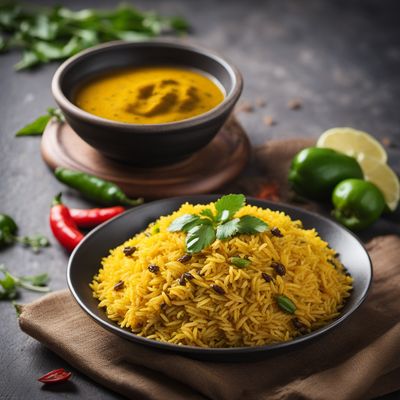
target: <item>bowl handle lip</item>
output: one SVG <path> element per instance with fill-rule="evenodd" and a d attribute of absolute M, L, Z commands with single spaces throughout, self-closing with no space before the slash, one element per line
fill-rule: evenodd
<path fill-rule="evenodd" d="M 83 50 L 65 61 L 58 67 L 52 79 L 51 88 L 54 99 L 63 112 L 86 123 L 100 126 L 111 127 L 115 129 L 143 134 L 158 133 L 161 128 L 164 132 L 179 130 L 185 130 L 202 124 L 212 119 L 221 117 L 232 109 L 242 93 L 243 87 L 243 78 L 238 68 L 232 63 L 215 51 L 190 43 L 186 43 L 175 40 L 165 39 L 158 39 L 138 42 L 114 41 L 105 43 Z M 212 109 L 200 115 L 180 121 L 160 124 L 134 124 L 119 122 L 102 118 L 89 113 L 79 108 L 68 99 L 61 88 L 64 76 L 71 67 L 82 59 L 89 57 L 94 53 L 102 53 L 113 47 L 144 47 L 142 46 L 178 48 L 195 52 L 211 58 L 222 66 L 229 74 L 233 82 L 232 89 L 222 102 Z"/>

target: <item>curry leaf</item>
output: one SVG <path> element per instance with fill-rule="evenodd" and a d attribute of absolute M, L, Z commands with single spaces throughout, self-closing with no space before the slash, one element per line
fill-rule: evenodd
<path fill-rule="evenodd" d="M 47 108 L 47 114 L 43 115 L 39 117 L 35 120 L 22 128 L 16 133 L 16 136 L 30 136 L 41 135 L 44 131 L 44 130 L 50 119 L 54 117 L 61 122 L 65 119 L 64 118 L 61 110 L 52 108 Z"/>
<path fill-rule="evenodd" d="M 38 135 L 42 134 L 47 124 L 51 118 L 51 116 L 49 115 L 42 115 L 32 122 L 28 124 L 19 130 L 16 134 L 16 136 Z"/>

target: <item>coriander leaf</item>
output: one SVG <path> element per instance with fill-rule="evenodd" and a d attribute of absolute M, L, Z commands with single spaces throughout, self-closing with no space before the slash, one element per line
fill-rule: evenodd
<path fill-rule="evenodd" d="M 42 60 L 40 56 L 37 52 L 30 50 L 24 50 L 22 58 L 18 63 L 14 66 L 17 71 L 24 69 L 33 67 L 34 66 L 43 62 L 48 61 L 46 60 Z"/>
<path fill-rule="evenodd" d="M 49 240 L 44 236 L 40 234 L 32 236 L 28 236 L 16 237 L 16 241 L 24 245 L 25 246 L 30 247 L 35 253 L 39 252 L 41 248 L 46 247 L 48 247 L 50 244 Z"/>
<path fill-rule="evenodd" d="M 211 220 L 212 221 L 216 220 L 215 219 L 213 212 L 212 213 L 211 209 L 207 208 L 208 209 L 204 209 L 200 212 L 200 216 L 201 215 Z"/>
<path fill-rule="evenodd" d="M 251 262 L 250 260 L 238 257 L 232 257 L 230 260 L 230 262 L 234 265 L 239 268 L 243 268 L 248 266 Z"/>
<path fill-rule="evenodd" d="M 33 44 L 33 49 L 37 55 L 38 54 L 39 54 L 42 61 L 58 60 L 64 57 L 64 54 L 63 47 L 57 44 L 53 44 L 45 41 L 36 41 L 34 45 Z"/>
<path fill-rule="evenodd" d="M 188 253 L 195 253 L 199 252 L 208 246 L 215 241 L 215 231 L 212 225 L 207 223 L 203 223 L 195 226 L 188 231 L 186 239 L 186 245 Z"/>
<path fill-rule="evenodd" d="M 245 202 L 245 196 L 242 194 L 232 194 L 221 197 L 215 204 L 217 212 L 217 218 L 216 216 L 217 221 L 225 222 L 232 217 L 238 210 L 244 206 Z"/>
<path fill-rule="evenodd" d="M 186 21 L 179 17 L 165 17 L 153 12 L 142 12 L 128 5 L 105 11 L 94 9 L 86 9 L 75 11 L 59 6 L 52 7 L 22 6 L 0 1 L 0 32 L 8 35 L 6 41 L 0 39 L 0 49 L 23 49 L 23 59 L 15 67 L 19 70 L 32 67 L 36 65 L 71 56 L 81 50 L 103 42 L 120 39 L 133 41 L 140 40 L 164 33 L 181 33 L 189 28 Z"/>
<path fill-rule="evenodd" d="M 185 214 L 176 219 L 169 225 L 168 230 L 168 231 L 173 232 L 179 231 L 184 230 L 182 231 L 187 231 L 188 226 L 194 223 L 196 223 L 200 220 L 199 216 L 191 214 Z"/>
<path fill-rule="evenodd" d="M 24 21 L 20 26 L 20 30 L 25 33 L 28 33 L 30 37 L 34 37 L 39 39 L 48 40 L 52 40 L 56 38 L 58 31 L 58 26 L 60 25 L 50 20 L 48 15 L 42 14 L 37 14 L 31 22 Z"/>
<path fill-rule="evenodd" d="M 60 109 L 56 108 L 48 107 L 47 110 L 48 115 L 49 115 L 54 118 L 59 122 L 64 122 L 65 120 L 65 119 L 64 115 Z"/>
<path fill-rule="evenodd" d="M 0 299 L 12 299 L 16 298 L 17 294 L 17 284 L 14 278 L 4 269 L 2 265 L 0 269 L 3 274 L 3 279 L 0 279 Z"/>
<path fill-rule="evenodd" d="M 7 51 L 7 42 L 3 36 L 0 36 L 0 53 L 3 52 Z"/>
<path fill-rule="evenodd" d="M 239 228 L 239 222 L 240 222 L 239 218 L 236 218 L 232 220 L 219 225 L 218 224 L 216 235 L 217 239 L 223 240 L 228 239 L 235 235 L 238 232 Z"/>
<path fill-rule="evenodd" d="M 187 32 L 189 29 L 189 25 L 187 21 L 181 17 L 172 17 L 170 21 L 170 25 L 171 27 L 179 32 Z"/>
<path fill-rule="evenodd" d="M 239 222 L 238 225 L 238 233 L 243 234 L 249 234 L 260 233 L 265 231 L 268 229 L 268 225 L 265 222 L 258 218 L 253 216 L 246 215 L 246 216 L 241 217 Z"/>
<path fill-rule="evenodd" d="M 49 277 L 47 273 L 44 273 L 40 274 L 32 276 L 23 276 L 18 279 L 22 282 L 30 282 L 32 285 L 37 286 L 43 286 L 47 285 L 48 281 L 49 281 Z"/>

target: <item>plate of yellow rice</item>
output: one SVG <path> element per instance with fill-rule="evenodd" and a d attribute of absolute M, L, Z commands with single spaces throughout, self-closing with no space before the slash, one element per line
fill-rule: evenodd
<path fill-rule="evenodd" d="M 222 200 L 216 194 L 168 199 L 152 202 L 130 210 L 93 230 L 73 252 L 68 265 L 68 285 L 77 302 L 101 326 L 125 338 L 144 345 L 197 357 L 218 360 L 241 359 L 257 353 L 262 355 L 274 350 L 285 349 L 311 340 L 339 325 L 358 308 L 366 296 L 372 277 L 372 265 L 366 250 L 356 236 L 330 219 L 291 206 L 249 198 L 241 204 L 233 204 L 241 195 L 225 196 Z"/>

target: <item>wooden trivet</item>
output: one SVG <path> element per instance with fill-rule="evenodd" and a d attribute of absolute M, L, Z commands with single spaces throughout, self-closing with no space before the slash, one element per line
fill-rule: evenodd
<path fill-rule="evenodd" d="M 231 118 L 211 142 L 207 146 L 188 158 L 178 163 L 170 165 L 150 168 L 141 168 L 115 161 L 105 157 L 79 137 L 68 124 L 52 121 L 48 124 L 42 137 L 41 146 L 42 157 L 50 168 L 63 167 L 76 170 L 95 175 L 118 185 L 131 197 L 142 197 L 150 199 L 212 192 L 233 179 L 239 174 L 247 162 L 250 154 L 250 145 L 246 134 L 236 119 Z"/>

